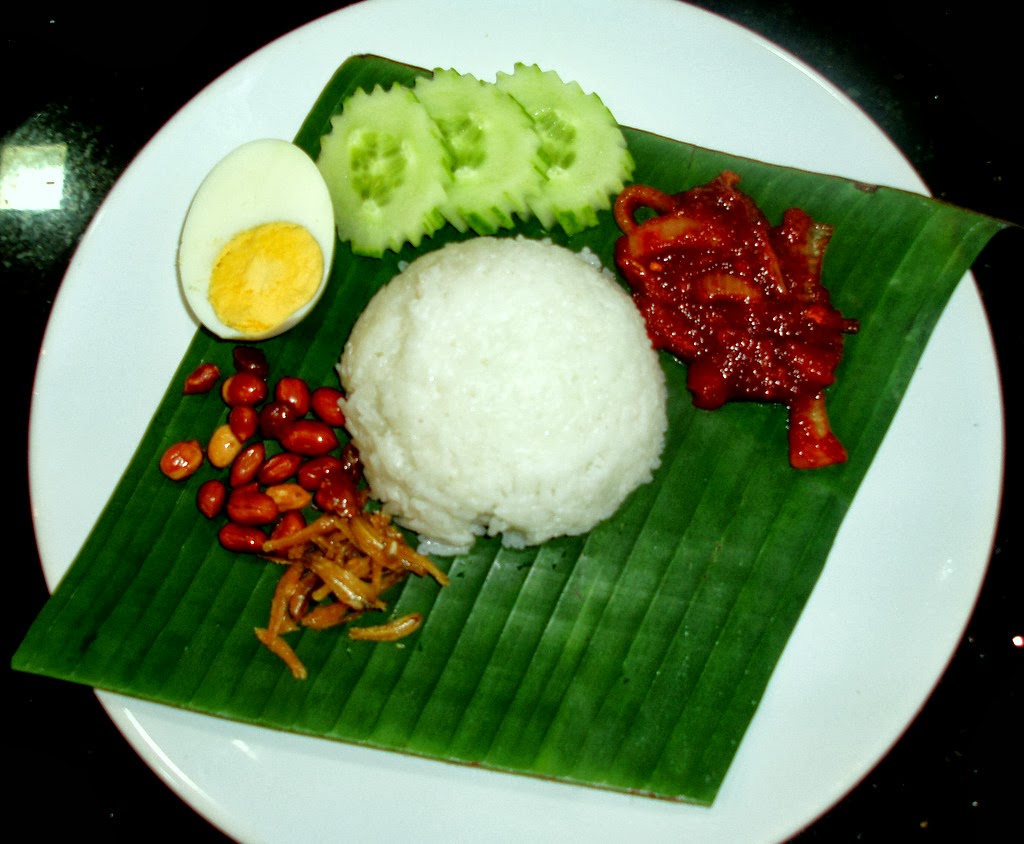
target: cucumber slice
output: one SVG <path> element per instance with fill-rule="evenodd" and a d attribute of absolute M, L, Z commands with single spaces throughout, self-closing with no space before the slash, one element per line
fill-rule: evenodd
<path fill-rule="evenodd" d="M 535 128 L 541 139 L 541 155 L 546 177 L 539 192 L 529 198 L 530 209 L 546 228 L 551 228 L 557 223 L 570 235 L 598 223 L 597 211 L 611 208 L 611 196 L 621 191 L 634 170 L 634 162 L 620 128 L 611 112 L 596 93 L 586 94 L 577 82 L 564 82 L 555 71 L 543 71 L 535 64 L 516 63 L 512 74 L 498 72 L 495 85 L 517 99 L 533 119 Z"/>
<path fill-rule="evenodd" d="M 322 137 L 317 163 L 332 196 L 339 238 L 350 243 L 354 253 L 380 258 L 386 250 L 399 251 L 406 242 L 415 246 L 446 223 L 440 209 L 452 178 L 450 158 L 438 127 L 409 88 L 397 84 L 386 90 L 378 84 L 370 94 L 359 88 L 343 105 L 341 113 L 331 118 L 331 131 Z"/>
<path fill-rule="evenodd" d="M 413 92 L 439 127 L 451 155 L 453 179 L 441 208 L 442 215 L 461 232 L 471 229 L 479 235 L 492 235 L 500 229 L 515 226 L 514 216 L 530 217 L 527 195 L 537 192 L 543 179 L 539 154 L 540 138 L 533 129 L 532 120 L 517 101 L 494 85 L 451 69 L 436 69 L 432 77 L 421 77 L 416 81 Z"/>

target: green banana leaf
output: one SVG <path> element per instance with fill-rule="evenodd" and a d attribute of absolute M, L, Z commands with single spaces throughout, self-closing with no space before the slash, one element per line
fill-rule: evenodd
<path fill-rule="evenodd" d="M 677 192 L 731 169 L 773 222 L 792 205 L 835 227 L 823 279 L 842 314 L 861 320 L 827 400 L 832 425 L 851 455 L 846 464 L 801 472 L 788 466 L 785 407 L 738 402 L 713 412 L 695 410 L 685 386 L 685 366 L 666 355 L 670 426 L 663 463 L 653 482 L 638 489 L 615 516 L 585 536 L 558 539 L 528 550 L 510 550 L 483 538 L 463 557 L 437 559 L 452 580 L 445 589 L 428 579 L 410 579 L 390 595 L 391 613 L 423 612 L 423 629 L 402 644 L 357 643 L 338 630 L 290 635 L 311 676 L 298 682 L 252 633 L 266 622 L 279 567 L 219 548 L 215 525 L 198 515 L 193 495 L 207 468 L 185 485 L 168 482 L 158 471 L 158 456 L 175 440 L 206 436 L 227 414 L 217 393 L 181 398 L 182 379 L 202 360 L 230 369 L 232 345 L 198 330 L 143 440 L 92 533 L 13 658 L 15 668 L 257 725 L 512 772 L 711 805 L 784 647 L 827 558 L 837 530 L 892 419 L 934 325 L 955 287 L 988 240 L 1007 224 L 918 195 L 748 160 L 626 128 L 639 182 Z M 340 243 L 328 292 L 313 314 L 295 330 L 263 344 L 276 375 L 300 375 L 313 385 L 337 383 L 333 367 L 359 310 L 404 260 L 461 236 L 449 227 L 416 249 L 376 260 L 356 257 Z M 315 157 L 330 116 L 355 87 L 411 81 L 422 71 L 375 56 L 346 60 L 313 106 L 295 141 Z M 610 268 L 617 230 L 609 212 L 598 227 L 570 239 L 525 223 L 520 232 L 594 250 Z"/>

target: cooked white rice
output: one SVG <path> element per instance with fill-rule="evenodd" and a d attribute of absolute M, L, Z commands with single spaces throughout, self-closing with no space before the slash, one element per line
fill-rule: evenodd
<path fill-rule="evenodd" d="M 660 460 L 666 426 L 665 379 L 639 313 L 626 292 L 595 259 L 546 242 L 519 238 L 476 238 L 420 256 L 376 294 L 358 320 L 339 362 L 347 426 L 360 453 L 372 493 L 394 520 L 419 534 L 422 552 L 444 554 L 465 552 L 479 534 L 498 535 L 511 547 L 537 544 L 556 536 L 581 534 L 614 513 L 634 488 L 648 481 Z"/>

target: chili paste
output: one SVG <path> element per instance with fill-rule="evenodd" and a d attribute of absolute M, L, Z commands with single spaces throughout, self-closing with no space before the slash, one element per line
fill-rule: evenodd
<path fill-rule="evenodd" d="M 859 321 L 846 318 L 830 304 L 829 292 L 821 285 L 822 263 L 833 229 L 796 207 L 785 211 L 781 224 L 773 227 L 751 198 L 736 188 L 740 176 L 727 170 L 710 182 L 675 195 L 648 186 L 630 185 L 618 197 L 613 211 L 622 235 L 616 243 L 616 262 L 630 286 L 655 348 L 668 350 L 687 364 L 687 384 L 697 408 L 716 409 L 731 399 L 782 403 L 789 408 L 789 457 L 795 468 L 813 468 L 846 461 L 847 452 L 831 429 L 825 408 L 824 390 L 833 383 L 843 351 L 843 335 L 857 332 Z"/>

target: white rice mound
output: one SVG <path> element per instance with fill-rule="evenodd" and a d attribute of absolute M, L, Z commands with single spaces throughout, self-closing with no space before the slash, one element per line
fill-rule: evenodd
<path fill-rule="evenodd" d="M 502 543 L 513 548 L 538 544 L 556 536 L 581 534 L 613 514 L 636 487 L 649 481 L 660 460 L 667 422 L 665 379 L 641 316 L 628 294 L 588 251 L 582 255 L 546 241 L 484 237 L 451 244 L 417 258 L 376 294 L 359 317 L 337 366 L 347 398 L 343 403 L 348 428 L 361 456 L 370 491 L 395 521 L 419 534 L 421 552 L 446 555 L 467 552 L 477 536 L 502 534 Z"/>

